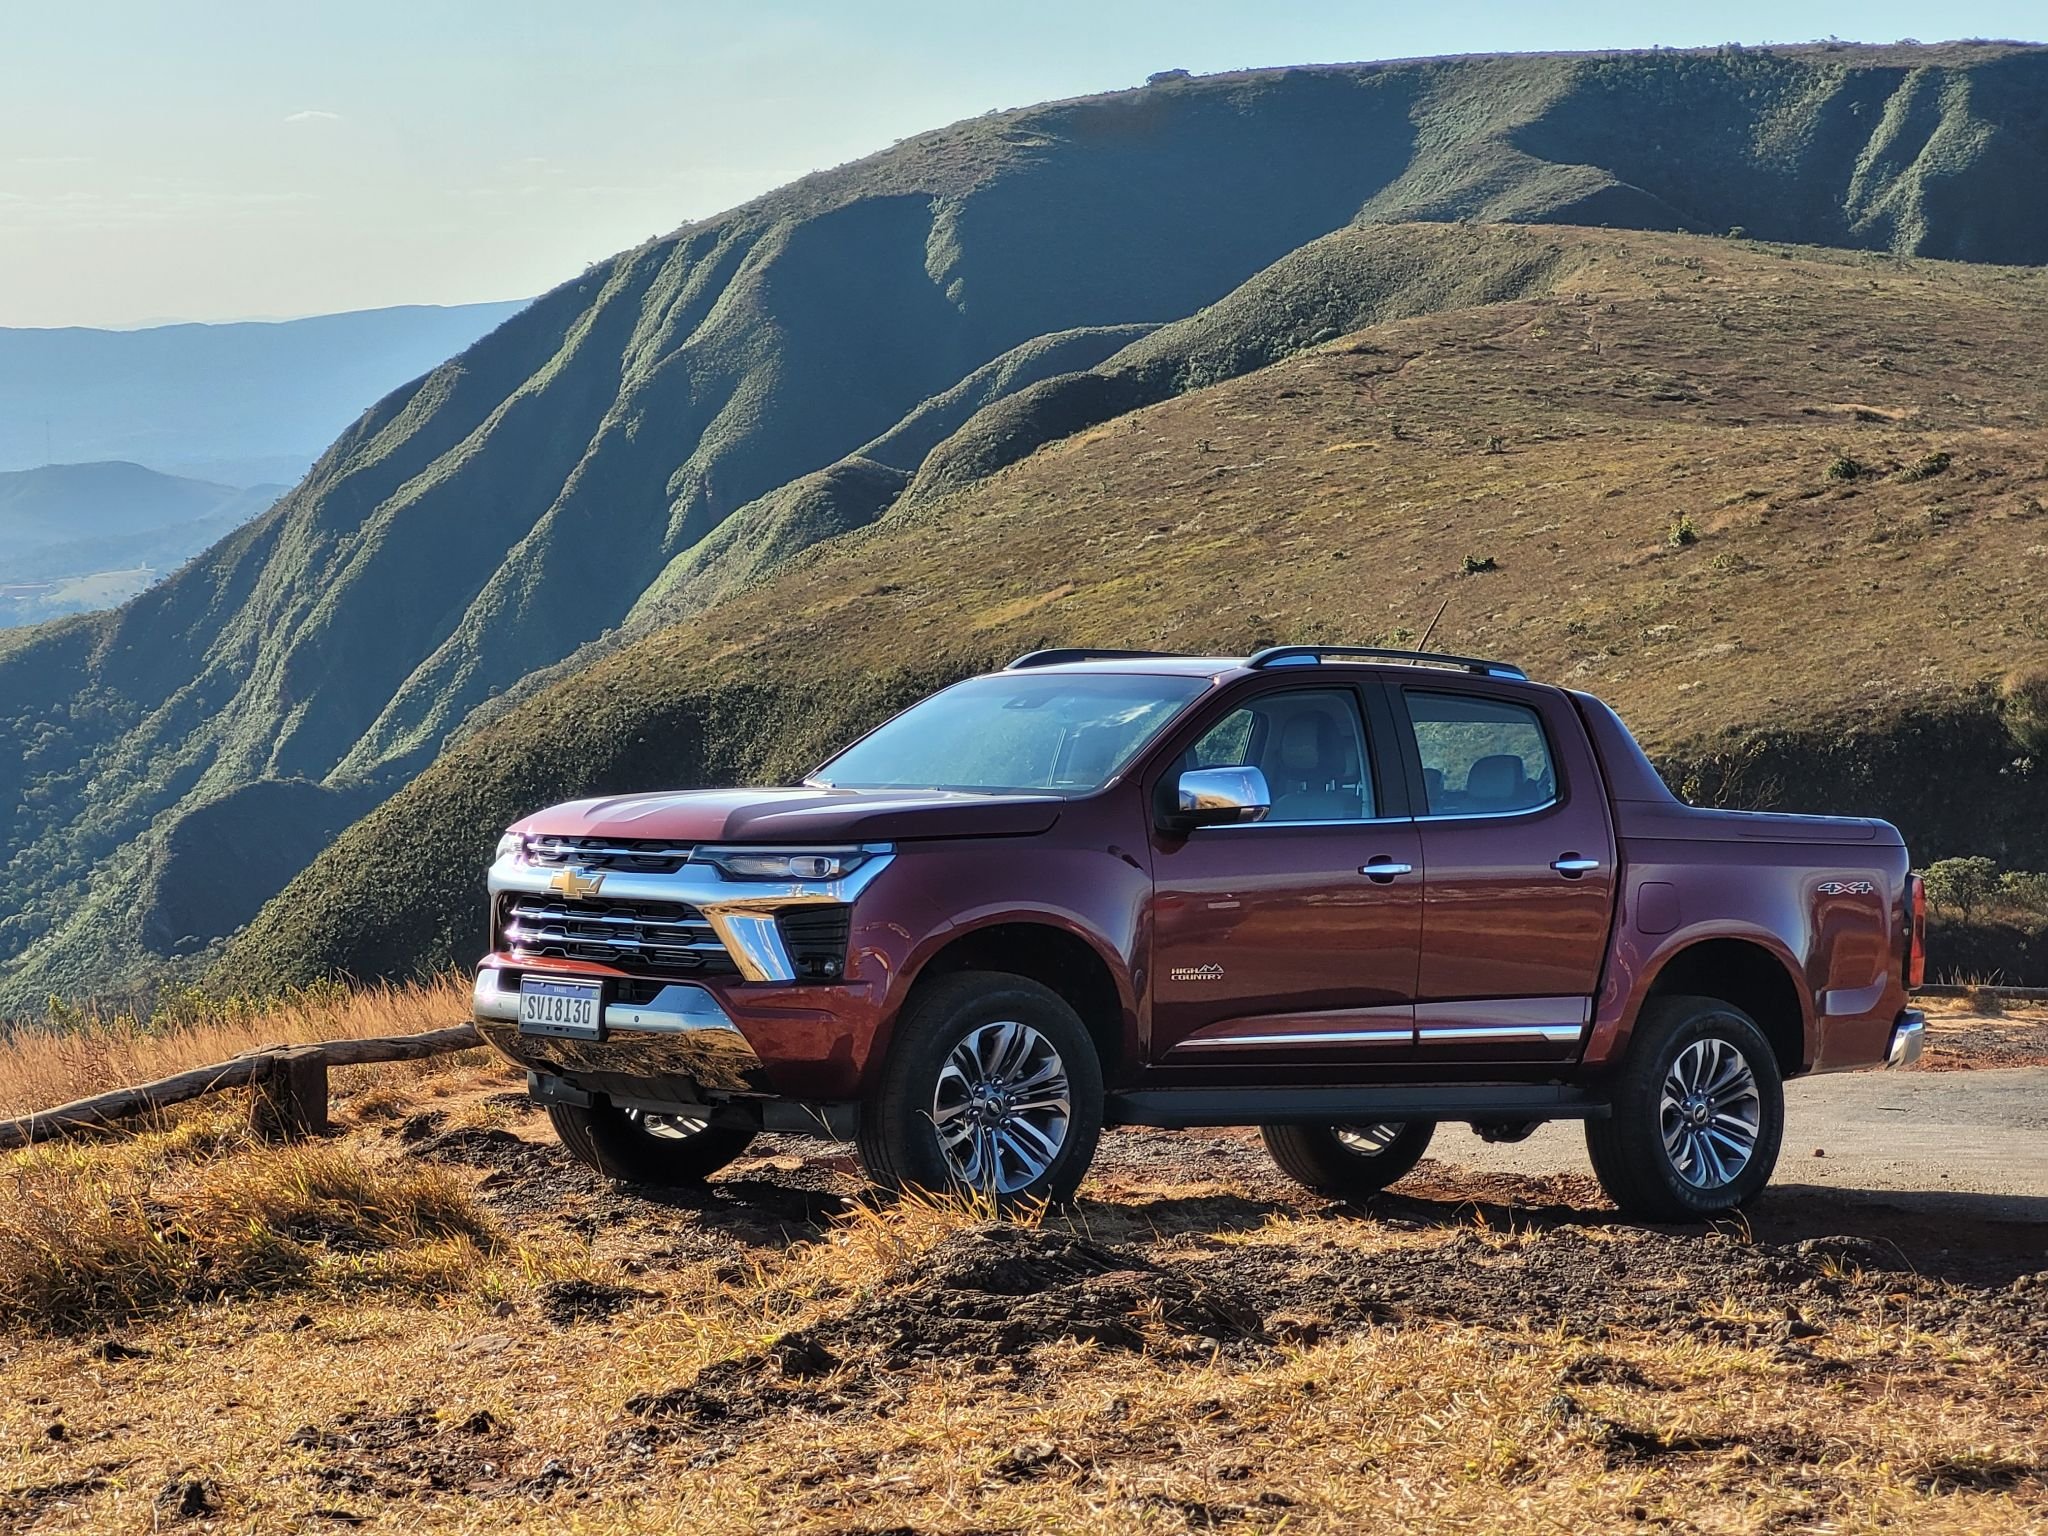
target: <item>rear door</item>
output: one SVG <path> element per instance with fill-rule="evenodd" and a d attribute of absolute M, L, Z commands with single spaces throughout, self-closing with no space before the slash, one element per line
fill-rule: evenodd
<path fill-rule="evenodd" d="M 1405 813 L 1404 774 L 1383 701 L 1373 696 L 1374 731 L 1368 736 L 1360 689 L 1348 682 L 1265 688 L 1221 704 L 1165 766 L 1154 792 L 1168 791 L 1185 767 L 1254 766 L 1266 776 L 1273 803 L 1259 823 L 1153 835 L 1152 1059 L 1173 1066 L 1234 1066 L 1251 1073 L 1275 1067 L 1409 1060 L 1413 1052 L 1412 1007 L 1421 936 L 1422 878 L 1415 826 Z"/>
<path fill-rule="evenodd" d="M 1543 690 L 1435 680 L 1388 685 L 1411 779 L 1426 880 L 1416 1000 L 1418 1059 L 1428 1061 L 1512 1062 L 1576 1059 L 1607 951 L 1615 887 L 1615 845 L 1605 792 L 1582 729 L 1565 698 Z"/>

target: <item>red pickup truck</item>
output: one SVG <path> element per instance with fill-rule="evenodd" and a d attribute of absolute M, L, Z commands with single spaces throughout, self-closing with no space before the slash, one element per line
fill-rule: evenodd
<path fill-rule="evenodd" d="M 1444 1120 L 1508 1141 L 1553 1118 L 1584 1120 L 1593 1166 L 1617 1205 L 1642 1219 L 1697 1219 L 1741 1205 L 1767 1182 L 1781 1146 L 1785 1077 L 1913 1061 L 1924 1026 L 1907 1002 L 1923 966 L 1923 898 L 1898 831 L 1880 820 L 1723 812 L 1681 804 L 1608 706 L 1495 661 L 1360 647 L 1279 646 L 1242 660 L 1080 650 L 1041 651 L 927 697 L 848 747 L 796 787 L 632 794 L 578 801 L 534 814 L 506 832 L 490 874 L 492 949 L 475 976 L 474 1016 L 490 1042 L 520 1065 L 569 1149 L 609 1176 L 651 1184 L 704 1178 L 765 1130 L 848 1138 L 884 1188 L 973 1186 L 1005 1202 L 1072 1195 L 1106 1125 L 1257 1126 L 1284 1172 L 1337 1198 L 1379 1190 L 1413 1167 Z"/>

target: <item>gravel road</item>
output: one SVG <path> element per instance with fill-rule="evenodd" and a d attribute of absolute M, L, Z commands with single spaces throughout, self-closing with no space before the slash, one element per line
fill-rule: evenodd
<path fill-rule="evenodd" d="M 1934 1211 L 1950 1209 L 1986 1220 L 2041 1223 L 2048 1241 L 2048 1066 L 2004 1070 L 1874 1072 L 1802 1079 L 1787 1085 L 1788 1129 L 1774 1183 L 1758 1209 L 1797 1195 L 1808 1200 L 1823 1192 Z M 1522 1143 L 1488 1146 L 1459 1127 L 1444 1127 L 1431 1153 L 1448 1165 L 1490 1172 L 1536 1174 L 1591 1174 L 1579 1126 L 1553 1122 Z"/>

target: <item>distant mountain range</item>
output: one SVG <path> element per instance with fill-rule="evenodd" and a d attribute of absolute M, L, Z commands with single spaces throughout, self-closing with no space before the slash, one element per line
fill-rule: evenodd
<path fill-rule="evenodd" d="M 114 606 L 178 567 L 268 507 L 288 488 L 281 484 L 238 487 L 167 475 L 130 462 L 51 465 L 24 471 L 0 472 L 0 626 L 31 624 L 77 611 Z"/>
<path fill-rule="evenodd" d="M 353 821 L 342 848 L 278 898 L 236 947 L 235 977 L 267 982 L 460 959 L 477 941 L 477 863 L 507 811 L 596 785 L 780 775 L 826 736 L 1029 637 L 1218 643 L 1392 630 L 1422 616 L 1412 555 L 1511 555 L 1522 575 L 1461 590 L 1482 606 L 1514 586 L 1533 637 L 1484 629 L 1469 636 L 1610 684 L 1614 658 L 1661 640 L 1654 582 L 1607 607 L 1539 575 L 1580 533 L 1560 486 L 1593 473 L 1613 433 L 1647 432 L 1599 483 L 1603 558 L 1661 578 L 1676 497 L 1643 498 L 1657 525 L 1624 534 L 1630 488 L 1714 468 L 1715 491 L 1756 521 L 1807 515 L 1801 484 L 1860 493 L 1860 463 L 1830 481 L 1805 435 L 1731 486 L 1781 414 L 1843 440 L 1911 409 L 1944 429 L 2009 421 L 2011 348 L 1978 388 L 1950 367 L 1927 398 L 1917 350 L 2038 334 L 2043 309 L 2032 277 L 2003 271 L 1946 291 L 1939 267 L 1893 272 L 1899 258 L 2048 263 L 2048 212 L 2013 189 L 2048 184 L 2048 50 L 2002 44 L 1457 59 L 1257 71 L 992 114 L 923 135 L 602 261 L 358 419 L 278 505 L 122 608 L 0 638 L 0 888 L 0 1011 L 144 977 L 245 922 Z M 1668 662 L 1692 683 L 1735 654 L 1746 692 L 1666 693 L 1665 742 L 1698 706 L 1809 716 L 1816 693 L 1770 689 L 1768 654 L 1705 634 Z M 1958 484 L 1931 471 L 1882 498 L 1892 522 L 1856 533 L 1901 562 L 1938 554 Z M 1892 704 L 1982 684 L 1997 659 L 1978 653 L 1896 680 Z M 1442 468 L 1384 491 L 1368 468 L 1420 439 Z M 1436 378 L 1443 355 L 1479 356 L 1454 399 L 1383 408 Z M 1604 226 L 1665 233 L 1615 253 L 1527 225 Z M 1229 409 L 1154 443 L 1155 415 L 1191 393 Z M 1286 360 L 1338 342 L 1368 365 L 1295 381 Z M 1689 579 L 1734 579 L 1777 554 L 1729 547 L 1726 571 L 1695 561 Z M 1721 390 L 1735 402 L 1697 433 L 1657 433 Z M 1905 597 L 1855 599 L 1886 641 Z M 1080 612 L 1060 606 L 1114 564 L 1117 587 Z M 1762 241 L 1841 247 L 1861 254 L 1816 263 Z M 1304 413 L 1316 429 L 1273 439 L 1249 424 Z M 1790 547 L 1801 571 L 1830 558 L 1825 531 Z M 1541 345 L 1478 320 L 1509 304 Z M 1782 611 L 1745 586 L 1744 624 Z M 1572 397 L 1567 385 L 1596 367 L 1604 395 Z M 1046 489 L 1020 501 L 1003 491 L 1028 470 Z M 1815 587 L 1802 610 L 1832 615 L 1833 588 Z M 1446 324 L 1410 338 L 1397 322 L 1435 314 Z M 1567 594 L 1583 631 L 1551 633 Z M 2032 515 L 2017 494 L 1998 548 Z"/>
<path fill-rule="evenodd" d="M 297 481 L 327 444 L 374 401 L 457 353 L 522 308 L 524 300 L 448 307 L 402 306 L 275 322 L 165 325 L 133 330 L 0 328 L 0 472 L 56 463 L 125 460 L 170 473 L 239 486 Z"/>

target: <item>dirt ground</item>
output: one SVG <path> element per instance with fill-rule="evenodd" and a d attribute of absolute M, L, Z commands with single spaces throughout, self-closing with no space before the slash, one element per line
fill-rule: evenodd
<path fill-rule="evenodd" d="M 0 1530 L 470 1530 L 916 1532 L 1384 1530 L 2021 1531 L 2048 1527 L 2048 1227 L 1796 1189 L 1718 1227 L 1647 1229 L 1622 1223 L 1587 1178 L 1461 1168 L 1462 1132 L 1392 1192 L 1357 1206 L 1334 1205 L 1285 1182 L 1253 1133 L 1110 1132 L 1078 1206 L 1037 1224 L 994 1224 L 970 1209 L 872 1205 L 844 1148 L 770 1137 L 705 1189 L 615 1189 L 571 1160 L 504 1078 L 470 1068 L 340 1104 L 341 1141 L 374 1166 L 444 1169 L 467 1190 L 503 1248 L 459 1287 L 415 1295 L 381 1282 L 208 1298 L 68 1332 L 25 1328 L 0 1338 Z M 1958 1019 L 1938 1032 L 1935 1059 L 2009 1041 L 2038 1024 Z"/>
<path fill-rule="evenodd" d="M 1919 1070 L 1962 1071 L 2048 1065 L 2048 1004 L 2030 1001 L 2005 1003 L 1997 1015 L 1985 1015 L 1963 999 L 1929 998 L 1920 1004 L 1929 1021 L 1929 1033 Z"/>

